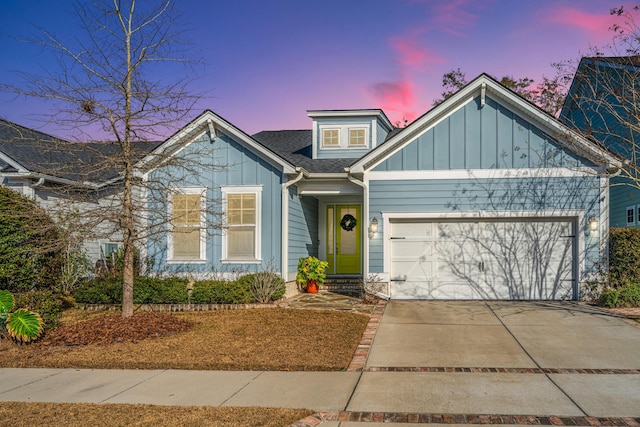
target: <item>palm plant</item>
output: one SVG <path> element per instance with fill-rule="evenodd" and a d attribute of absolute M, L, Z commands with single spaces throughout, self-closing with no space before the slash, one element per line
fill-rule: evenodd
<path fill-rule="evenodd" d="M 43 332 L 44 324 L 39 314 L 23 308 L 14 311 L 15 300 L 12 294 L 6 290 L 0 290 L 0 331 L 6 331 L 11 338 L 22 343 L 28 343 L 38 338 Z"/>

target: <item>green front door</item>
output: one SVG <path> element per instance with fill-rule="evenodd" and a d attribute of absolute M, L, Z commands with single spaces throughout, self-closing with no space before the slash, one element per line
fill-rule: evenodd
<path fill-rule="evenodd" d="M 361 219 L 361 207 L 358 205 L 328 205 L 327 210 L 327 260 L 329 263 L 328 274 L 361 274 L 361 232 L 362 228 Z"/>

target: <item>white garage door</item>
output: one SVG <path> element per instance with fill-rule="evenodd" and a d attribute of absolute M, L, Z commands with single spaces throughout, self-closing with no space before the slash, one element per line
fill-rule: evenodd
<path fill-rule="evenodd" d="M 568 219 L 518 219 L 494 221 L 484 220 L 472 222 L 467 221 L 399 220 L 390 223 L 391 289 L 391 297 L 395 299 L 472 299 L 541 300 L 574 299 L 574 247 L 575 237 L 573 221 Z"/>

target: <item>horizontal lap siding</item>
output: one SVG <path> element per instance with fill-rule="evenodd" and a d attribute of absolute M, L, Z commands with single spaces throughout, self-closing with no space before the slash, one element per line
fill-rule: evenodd
<path fill-rule="evenodd" d="M 397 212 L 431 212 L 446 213 L 482 211 L 484 216 L 490 216 L 491 211 L 551 211 L 561 217 L 566 210 L 584 210 L 586 219 L 592 215 L 600 217 L 600 190 L 598 177 L 582 177 L 578 178 L 481 179 L 473 180 L 434 180 L 370 181 L 370 215 L 382 217 L 382 213 Z M 383 272 L 383 224 L 380 223 L 378 236 L 370 241 L 370 271 L 375 272 Z M 588 269 L 598 258 L 598 252 L 599 236 L 585 236 L 588 264 Z"/>
<path fill-rule="evenodd" d="M 264 161 L 243 145 L 223 133 L 211 143 L 207 132 L 179 153 L 179 156 L 192 156 L 198 160 L 187 169 L 170 166 L 156 170 L 150 174 L 150 179 L 162 183 L 161 188 L 149 195 L 149 204 L 160 212 L 166 212 L 168 186 L 182 187 L 195 186 L 207 188 L 207 230 L 206 247 L 207 261 L 203 264 L 170 264 L 166 263 L 167 251 L 167 232 L 162 232 L 150 240 L 148 247 L 149 255 L 155 259 L 154 269 L 158 271 L 208 273 L 214 271 L 253 270 L 273 266 L 279 272 L 281 268 L 281 240 L 282 232 L 281 197 L 282 173 L 279 169 Z M 221 224 L 222 200 L 221 186 L 262 186 L 262 200 L 261 247 L 262 265 L 221 264 L 222 252 Z"/>
<path fill-rule="evenodd" d="M 624 178 L 617 177 L 611 179 L 610 197 L 611 201 L 610 206 L 610 227 L 627 227 L 626 219 L 626 209 L 629 207 L 635 207 L 636 223 L 632 227 L 639 227 L 637 215 L 640 204 L 640 189 L 634 187 L 635 184 Z"/>
<path fill-rule="evenodd" d="M 289 188 L 289 231 L 288 242 L 289 246 L 288 263 L 288 270 L 292 272 L 296 271 L 299 258 L 310 256 L 318 256 L 318 201 L 316 198 L 307 196 L 301 197 L 296 194 L 295 188 Z"/>

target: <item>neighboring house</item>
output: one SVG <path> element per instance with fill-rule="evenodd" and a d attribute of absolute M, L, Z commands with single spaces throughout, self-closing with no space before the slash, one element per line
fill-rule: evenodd
<path fill-rule="evenodd" d="M 103 218 L 83 219 L 86 223 L 81 227 L 71 224 L 69 215 L 82 218 L 82 211 L 95 212 L 98 205 L 107 210 L 110 204 L 116 202 L 119 189 L 119 177 L 113 166 L 116 148 L 114 144 L 96 143 L 73 143 L 0 119 L 0 184 L 8 187 L 36 201 L 48 211 L 53 218 L 64 226 L 70 226 L 76 234 L 80 234 L 86 254 L 93 263 L 111 255 L 121 244 L 121 234 L 113 224 Z M 146 153 L 155 148 L 159 142 L 143 143 L 140 150 Z"/>
<path fill-rule="evenodd" d="M 382 110 L 310 110 L 311 130 L 264 131 L 250 136 L 211 111 L 205 111 L 138 164 L 148 181 L 161 182 L 168 171 L 176 172 L 172 165 L 158 164 L 153 160 L 166 149 L 184 158 L 197 157 L 201 166 L 165 183 L 165 191 L 146 193 L 147 204 L 158 214 L 148 217 L 149 224 L 157 223 L 160 231 L 149 239 L 144 251 L 156 272 L 207 276 L 211 274 L 272 267 L 290 281 L 295 279 L 298 258 L 313 255 L 329 262 L 328 275 L 359 278 L 375 274 L 384 286 L 383 293 L 397 299 L 579 299 L 607 241 L 609 192 L 605 168 L 621 166 L 617 158 L 574 132 L 533 105 L 484 74 L 406 127 L 395 129 Z M 217 232 L 209 232 L 219 221 L 210 208 L 218 202 L 224 227 Z M 164 211 L 175 219 L 170 223 L 161 222 Z"/>
<path fill-rule="evenodd" d="M 610 227 L 640 227 L 640 194 L 638 172 L 640 149 L 638 121 L 640 117 L 638 95 L 638 84 L 640 84 L 640 56 L 610 57 L 583 57 L 579 64 L 560 116 L 561 120 L 595 140 L 630 164 L 625 171 L 610 179 Z"/>

